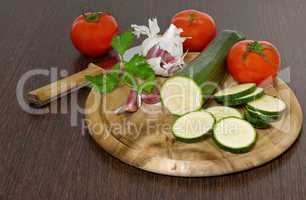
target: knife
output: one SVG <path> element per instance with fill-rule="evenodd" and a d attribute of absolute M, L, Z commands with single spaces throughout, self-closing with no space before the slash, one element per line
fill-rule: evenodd
<path fill-rule="evenodd" d="M 54 82 L 47 85 L 34 90 L 30 92 L 26 95 L 26 99 L 29 105 L 36 107 L 42 107 L 57 99 L 66 95 L 72 92 L 84 87 L 89 86 L 89 82 L 85 78 L 86 75 L 95 76 L 106 72 L 106 70 L 99 66 L 93 63 L 90 63 L 87 68 L 75 74 L 69 76 L 65 78 Z M 124 56 L 124 60 L 127 60 L 140 51 L 140 47 L 134 47 L 127 51 Z M 186 63 L 187 63 L 195 59 L 200 53 L 194 52 L 189 52 L 185 58 Z"/>

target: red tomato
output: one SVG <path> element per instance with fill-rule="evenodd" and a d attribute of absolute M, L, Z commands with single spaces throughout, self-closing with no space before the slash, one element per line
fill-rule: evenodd
<path fill-rule="evenodd" d="M 76 18 L 72 25 L 71 32 L 70 36 L 75 48 L 79 50 L 79 52 L 85 55 L 92 57 L 96 57 L 102 55 L 111 49 L 111 43 L 112 37 L 118 33 L 118 25 L 114 17 L 109 14 L 105 13 L 86 13 Z"/>
<path fill-rule="evenodd" d="M 171 23 L 175 25 L 176 27 L 184 29 L 181 35 L 181 36 L 185 37 L 189 37 L 191 39 L 187 39 L 184 43 L 184 50 L 186 51 L 187 50 L 191 51 L 198 52 L 202 51 L 216 35 L 216 26 L 214 21 L 212 17 L 205 13 L 195 10 L 188 9 L 190 10 L 184 10 L 176 14 L 172 19 Z"/>
<path fill-rule="evenodd" d="M 98 61 L 98 63 L 95 63 L 99 66 L 104 69 L 108 69 L 107 70 L 112 68 L 113 66 L 119 62 L 119 58 L 117 56 L 113 56 L 108 54 L 105 58 L 105 56 L 101 59 L 103 60 Z"/>
<path fill-rule="evenodd" d="M 270 82 L 275 79 L 279 70 L 280 66 L 280 55 L 277 49 L 270 43 L 266 41 L 259 41 L 245 40 L 237 43 L 233 46 L 229 52 L 227 60 L 228 68 L 230 73 L 234 79 L 241 83 L 253 83 L 260 84 L 266 82 Z"/>

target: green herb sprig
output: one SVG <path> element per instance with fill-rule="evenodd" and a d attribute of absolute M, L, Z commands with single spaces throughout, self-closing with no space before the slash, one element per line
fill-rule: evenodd
<path fill-rule="evenodd" d="M 112 70 L 100 75 L 94 76 L 87 76 L 85 77 L 91 84 L 96 90 L 103 94 L 111 92 L 118 87 L 120 83 L 122 83 L 132 88 L 140 93 L 142 92 L 151 93 L 155 86 L 155 74 L 153 70 L 149 64 L 144 56 L 137 54 L 132 57 L 129 61 L 124 61 L 123 56 L 126 51 L 130 48 L 134 41 L 134 34 L 130 30 L 112 38 L 112 46 L 114 50 L 119 54 L 120 62 L 115 65 Z"/>

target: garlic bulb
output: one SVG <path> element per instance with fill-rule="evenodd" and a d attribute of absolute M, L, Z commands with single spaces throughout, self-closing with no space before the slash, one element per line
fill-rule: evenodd
<path fill-rule="evenodd" d="M 130 25 L 134 29 L 134 33 L 138 38 L 141 35 L 146 35 L 147 37 L 142 43 L 141 47 L 142 49 L 142 53 L 148 60 L 148 62 L 157 75 L 165 76 L 167 77 L 172 75 L 183 67 L 185 63 L 184 63 L 183 59 L 185 55 L 183 52 L 183 43 L 185 40 L 185 38 L 181 37 L 180 34 L 183 30 L 171 24 L 164 34 L 159 34 L 160 30 L 156 18 L 148 20 L 148 26 Z"/>

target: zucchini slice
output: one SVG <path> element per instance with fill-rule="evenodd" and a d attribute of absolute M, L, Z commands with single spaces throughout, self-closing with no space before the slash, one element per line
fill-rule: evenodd
<path fill-rule="evenodd" d="M 244 115 L 246 120 L 250 122 L 255 128 L 263 129 L 265 128 L 269 128 L 270 126 L 268 122 L 261 119 L 257 117 L 252 116 L 248 110 L 245 110 Z"/>
<path fill-rule="evenodd" d="M 246 108 L 246 113 L 247 111 L 249 115 L 253 118 L 259 119 L 266 122 L 267 123 L 275 122 L 279 120 L 281 117 L 281 115 L 269 115 L 263 114 L 259 112 L 253 110 L 247 107 Z"/>
<path fill-rule="evenodd" d="M 214 96 L 217 100 L 218 101 L 230 101 L 236 98 L 239 98 L 247 95 L 250 94 L 255 91 L 256 87 L 256 84 L 252 83 L 248 83 L 244 84 L 241 84 L 228 88 L 218 91 Z"/>
<path fill-rule="evenodd" d="M 279 99 L 268 95 L 264 95 L 264 96 L 251 102 L 249 102 L 247 103 L 247 107 L 252 110 L 259 112 L 263 114 L 270 115 L 280 115 L 286 109 L 286 105 L 283 101 Z"/>
<path fill-rule="evenodd" d="M 175 115 L 183 115 L 190 112 L 195 111 L 200 109 L 203 103 L 202 93 L 201 89 L 192 79 L 185 77 L 176 76 L 167 80 L 163 85 L 160 92 L 162 101 L 164 106 L 169 110 L 169 112 Z"/>
<path fill-rule="evenodd" d="M 205 111 L 195 111 L 197 112 L 192 112 L 185 115 L 177 119 L 174 124 L 172 128 L 173 134 L 178 138 L 183 139 L 183 141 L 185 141 L 197 139 L 201 138 L 205 135 L 209 133 L 212 129 L 214 125 L 215 121 L 214 117 L 209 113 Z"/>
<path fill-rule="evenodd" d="M 248 122 L 242 119 L 235 118 L 233 117 L 228 117 L 230 118 L 225 118 L 221 120 L 214 126 L 213 133 L 213 138 L 215 142 L 221 149 L 234 153 L 242 153 L 250 151 L 254 145 L 256 141 L 256 131 L 252 125 Z"/>
<path fill-rule="evenodd" d="M 215 120 L 218 121 L 224 118 L 228 117 L 232 117 L 243 118 L 243 116 L 237 109 L 225 106 L 213 106 L 215 107 L 210 107 L 205 110 L 206 111 L 210 113 L 214 116 Z"/>
<path fill-rule="evenodd" d="M 161 98 L 164 105 L 172 114 L 181 115 L 200 109 L 203 103 L 214 93 L 218 86 L 226 77 L 226 59 L 229 51 L 232 46 L 239 41 L 245 39 L 245 36 L 235 31 L 225 30 L 220 33 L 201 53 L 201 54 L 184 68 L 176 73 L 174 77 L 167 80 L 163 85 L 161 91 Z M 188 79 L 183 79 L 184 76 Z"/>
<path fill-rule="evenodd" d="M 231 106 L 235 106 L 247 103 L 251 101 L 255 101 L 254 100 L 259 98 L 263 96 L 264 94 L 264 89 L 259 87 L 255 89 L 255 91 L 247 95 L 242 97 L 224 101 L 223 104 Z"/>

